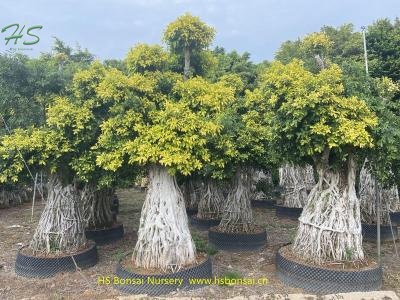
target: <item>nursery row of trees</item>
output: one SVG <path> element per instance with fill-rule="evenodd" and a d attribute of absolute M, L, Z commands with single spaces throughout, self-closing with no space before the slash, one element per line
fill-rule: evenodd
<path fill-rule="evenodd" d="M 80 49 L 73 50 L 57 40 L 52 54 L 45 54 L 37 59 L 4 55 L 0 57 L 0 97 L 1 117 L 7 126 L 0 129 L 0 181 L 3 188 L 30 181 L 27 164 L 32 174 L 43 171 L 49 180 L 47 202 L 30 246 L 35 251 L 71 251 L 85 245 L 84 226 L 98 227 L 110 225 L 112 221 L 108 203 L 116 188 L 147 174 L 149 181 L 146 197 L 142 210 L 138 238 L 133 255 L 137 267 L 175 270 L 196 260 L 196 250 L 189 231 L 185 206 L 198 202 L 198 217 L 222 219 L 218 228 L 221 232 L 237 232 L 250 233 L 258 230 L 253 221 L 250 199 L 254 169 L 268 171 L 287 165 L 280 172 L 290 182 L 296 166 L 304 166 L 306 171 L 313 166 L 318 176 L 307 181 L 307 192 L 303 197 L 301 189 L 294 188 L 294 202 L 299 201 L 305 206 L 294 243 L 294 251 L 316 263 L 332 260 L 363 260 L 360 208 L 360 200 L 356 192 L 356 180 L 365 161 L 369 173 L 378 179 L 383 188 L 391 189 L 399 182 L 400 168 L 399 49 L 400 21 L 379 20 L 368 28 L 367 42 L 371 61 L 371 76 L 366 76 L 363 63 L 363 48 L 361 35 L 349 24 L 338 28 L 326 27 L 301 39 L 284 43 L 278 51 L 274 62 L 252 63 L 248 53 L 227 52 L 221 47 L 209 50 L 216 31 L 196 17 L 186 14 L 169 24 L 162 36 L 166 46 L 138 44 L 129 51 L 124 60 L 95 61 L 93 55 Z M 199 187 L 203 190 L 199 198 L 195 192 Z"/>

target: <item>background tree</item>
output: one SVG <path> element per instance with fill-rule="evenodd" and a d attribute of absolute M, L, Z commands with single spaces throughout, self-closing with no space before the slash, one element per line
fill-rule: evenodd
<path fill-rule="evenodd" d="M 238 75 L 244 85 L 243 90 L 249 89 L 251 90 L 255 88 L 255 84 L 257 76 L 257 66 L 250 61 L 250 54 L 247 52 L 240 54 L 234 51 L 227 53 L 224 48 L 220 47 L 216 47 L 213 51 L 213 55 L 217 58 L 217 64 L 213 71 L 209 76 L 211 80 L 215 80 L 225 75 L 234 74 Z"/>
<path fill-rule="evenodd" d="M 184 78 L 186 79 L 190 78 L 191 56 L 194 53 L 198 54 L 210 45 L 214 37 L 215 33 L 214 29 L 201 21 L 198 17 L 193 16 L 187 13 L 169 24 L 165 30 L 163 39 L 168 45 L 173 53 L 180 55 L 183 53 L 184 61 Z"/>
<path fill-rule="evenodd" d="M 380 77 L 388 77 L 395 81 L 400 81 L 400 21 L 397 17 L 392 23 L 389 19 L 382 19 L 375 22 L 372 25 L 368 26 L 367 35 L 367 43 L 369 59 L 369 64 L 371 76 L 379 78 Z"/>

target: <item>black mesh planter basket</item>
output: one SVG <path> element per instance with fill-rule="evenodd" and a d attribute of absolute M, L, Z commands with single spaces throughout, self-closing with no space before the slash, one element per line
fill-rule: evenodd
<path fill-rule="evenodd" d="M 308 292 L 324 294 L 338 293 L 376 291 L 381 288 L 383 275 L 382 268 L 378 266 L 369 269 L 353 270 L 338 270 L 328 269 L 310 265 L 301 264 L 285 257 L 281 253 L 281 249 L 277 252 L 276 260 L 277 276 L 283 283 L 289 286 L 303 289 Z"/>
<path fill-rule="evenodd" d="M 124 232 L 123 224 L 115 224 L 114 226 L 107 228 L 100 229 L 86 230 L 85 233 L 87 239 L 93 240 L 95 241 L 97 245 L 104 245 L 112 243 L 123 238 Z"/>
<path fill-rule="evenodd" d="M 392 224 L 392 229 L 390 225 L 380 225 L 380 237 L 382 242 L 388 242 L 393 241 L 393 235 L 396 240 L 398 239 L 398 231 L 397 226 L 393 225 Z M 364 241 L 375 242 L 377 241 L 377 225 L 375 224 L 362 224 L 362 231 L 363 239 Z M 393 234 L 392 236 L 392 231 L 393 229 Z"/>
<path fill-rule="evenodd" d="M 275 205 L 276 212 L 276 216 L 280 218 L 287 218 L 293 220 L 298 220 L 303 210 L 303 208 L 286 207 L 284 206 Z"/>
<path fill-rule="evenodd" d="M 197 209 L 193 208 L 186 208 L 186 212 L 188 216 L 196 215 L 198 211 Z"/>
<path fill-rule="evenodd" d="M 190 221 L 192 225 L 201 230 L 207 230 L 211 227 L 219 225 L 219 224 L 221 220 L 219 219 L 201 219 L 196 216 L 198 215 L 193 215 L 190 217 Z"/>
<path fill-rule="evenodd" d="M 252 207 L 259 208 L 273 208 L 276 204 L 276 200 L 266 199 L 262 199 L 260 200 L 251 200 L 251 203 Z"/>
<path fill-rule="evenodd" d="M 75 263 L 79 268 L 84 269 L 94 266 L 98 261 L 98 256 L 96 244 L 92 241 L 89 248 L 79 253 L 72 255 L 68 255 L 56 257 L 38 257 L 27 255 L 19 251 L 17 254 L 15 265 L 15 273 L 20 276 L 31 278 L 45 278 L 54 276 L 58 273 L 75 271 L 76 269 Z"/>
<path fill-rule="evenodd" d="M 390 219 L 393 225 L 400 225 L 400 212 L 390 212 L 389 215 L 390 215 Z"/>
<path fill-rule="evenodd" d="M 247 251 L 256 250 L 261 248 L 266 245 L 267 239 L 267 234 L 265 230 L 261 232 L 255 233 L 228 233 L 220 232 L 215 229 L 218 227 L 210 227 L 208 234 L 209 243 L 213 245 L 217 248 L 222 250 L 233 251 Z"/>
<path fill-rule="evenodd" d="M 118 263 L 115 274 L 118 279 L 118 281 L 113 280 L 114 287 L 123 292 L 129 294 L 145 294 L 152 296 L 164 295 L 177 290 L 177 289 L 184 290 L 188 290 L 207 286 L 203 281 L 202 285 L 198 282 L 189 282 L 198 279 L 212 279 L 212 263 L 209 256 L 204 262 L 196 266 L 173 273 L 150 275 L 137 274 L 124 269 L 122 265 Z M 161 284 L 159 280 L 167 280 L 182 279 L 182 286 L 177 283 Z"/>

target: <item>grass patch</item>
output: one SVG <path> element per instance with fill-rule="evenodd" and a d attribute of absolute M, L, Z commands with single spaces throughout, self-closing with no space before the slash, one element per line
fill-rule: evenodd
<path fill-rule="evenodd" d="M 122 249 L 117 249 L 119 250 L 115 250 L 111 255 L 113 259 L 114 260 L 119 261 L 123 259 L 129 252 L 121 250 Z"/>
<path fill-rule="evenodd" d="M 209 255 L 214 255 L 219 251 L 212 245 L 208 244 L 208 241 L 199 234 L 197 233 L 192 233 L 192 237 L 196 247 L 197 251 L 204 253 L 206 253 Z"/>
<path fill-rule="evenodd" d="M 228 282 L 236 279 L 240 279 L 243 278 L 242 274 L 239 272 L 235 270 L 230 270 L 232 271 L 225 271 L 221 276 L 223 279 L 224 277 L 224 284 L 221 284 L 221 286 L 232 286 L 233 284 L 226 283 Z"/>

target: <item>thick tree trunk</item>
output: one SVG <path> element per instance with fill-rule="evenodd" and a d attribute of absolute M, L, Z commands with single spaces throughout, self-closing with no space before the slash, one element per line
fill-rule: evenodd
<path fill-rule="evenodd" d="M 221 222 L 219 226 L 219 230 L 226 232 L 250 232 L 254 228 L 250 197 L 251 192 L 252 176 L 251 172 L 246 168 L 242 167 L 238 167 L 235 174 L 232 185 L 232 189 L 229 193 L 223 209 Z"/>
<path fill-rule="evenodd" d="M 279 169 L 279 174 L 280 184 L 283 188 L 283 206 L 301 208 L 306 204 L 308 195 L 308 191 L 311 190 L 315 183 L 312 166 L 301 167 L 287 164 L 283 167 Z"/>
<path fill-rule="evenodd" d="M 346 261 L 364 260 L 364 255 L 362 244 L 361 224 L 360 211 L 360 204 L 355 191 L 355 164 L 353 159 L 349 157 L 347 169 L 339 173 L 329 170 L 327 165 L 328 159 L 317 166 L 319 180 L 317 184 L 311 191 L 308 197 L 307 203 L 299 220 L 299 228 L 293 246 L 293 250 L 299 256 L 318 264 L 330 261 Z"/>
<path fill-rule="evenodd" d="M 111 210 L 111 205 L 114 194 L 114 190 L 110 188 L 99 189 L 93 184 L 85 184 L 80 196 L 83 209 L 83 217 L 85 224 L 86 228 L 94 229 L 95 228 L 103 228 L 110 227 L 113 223 L 113 216 Z"/>
<path fill-rule="evenodd" d="M 224 201 L 224 197 L 221 184 L 215 180 L 211 179 L 207 179 L 203 188 L 201 194 L 200 200 L 198 204 L 198 212 L 197 217 L 201 219 L 219 219 L 221 216 L 223 203 Z"/>
<path fill-rule="evenodd" d="M 82 218 L 81 207 L 79 200 L 79 194 L 75 186 L 70 184 L 64 187 L 57 176 L 50 176 L 48 188 L 49 188 L 46 204 L 41 216 L 32 240 L 29 247 L 35 251 L 44 251 L 47 253 L 55 251 L 67 252 L 76 250 L 87 243 L 84 230 L 84 223 Z"/>
<path fill-rule="evenodd" d="M 184 80 L 185 80 L 189 79 L 190 75 L 190 49 L 187 47 L 185 47 L 184 50 Z"/>
<path fill-rule="evenodd" d="M 158 268 L 165 271 L 168 270 L 176 271 L 185 265 L 195 262 L 196 256 L 196 249 L 189 230 L 184 200 L 181 192 L 177 184 L 175 177 L 169 175 L 166 168 L 161 166 L 150 166 L 149 177 L 149 185 L 144 204 L 142 209 L 138 234 L 138 240 L 134 249 L 133 258 L 136 266 L 147 268 Z"/>
<path fill-rule="evenodd" d="M 376 206 L 376 182 L 369 169 L 368 162 L 366 159 L 360 172 L 359 191 L 361 210 L 361 216 L 362 222 L 369 224 L 376 224 L 377 217 Z M 381 214 L 381 223 L 385 225 L 389 225 L 389 211 L 400 211 L 400 201 L 397 186 L 394 186 L 389 189 L 383 188 L 382 184 L 378 183 L 378 193 L 380 196 L 382 206 L 380 210 Z"/>

